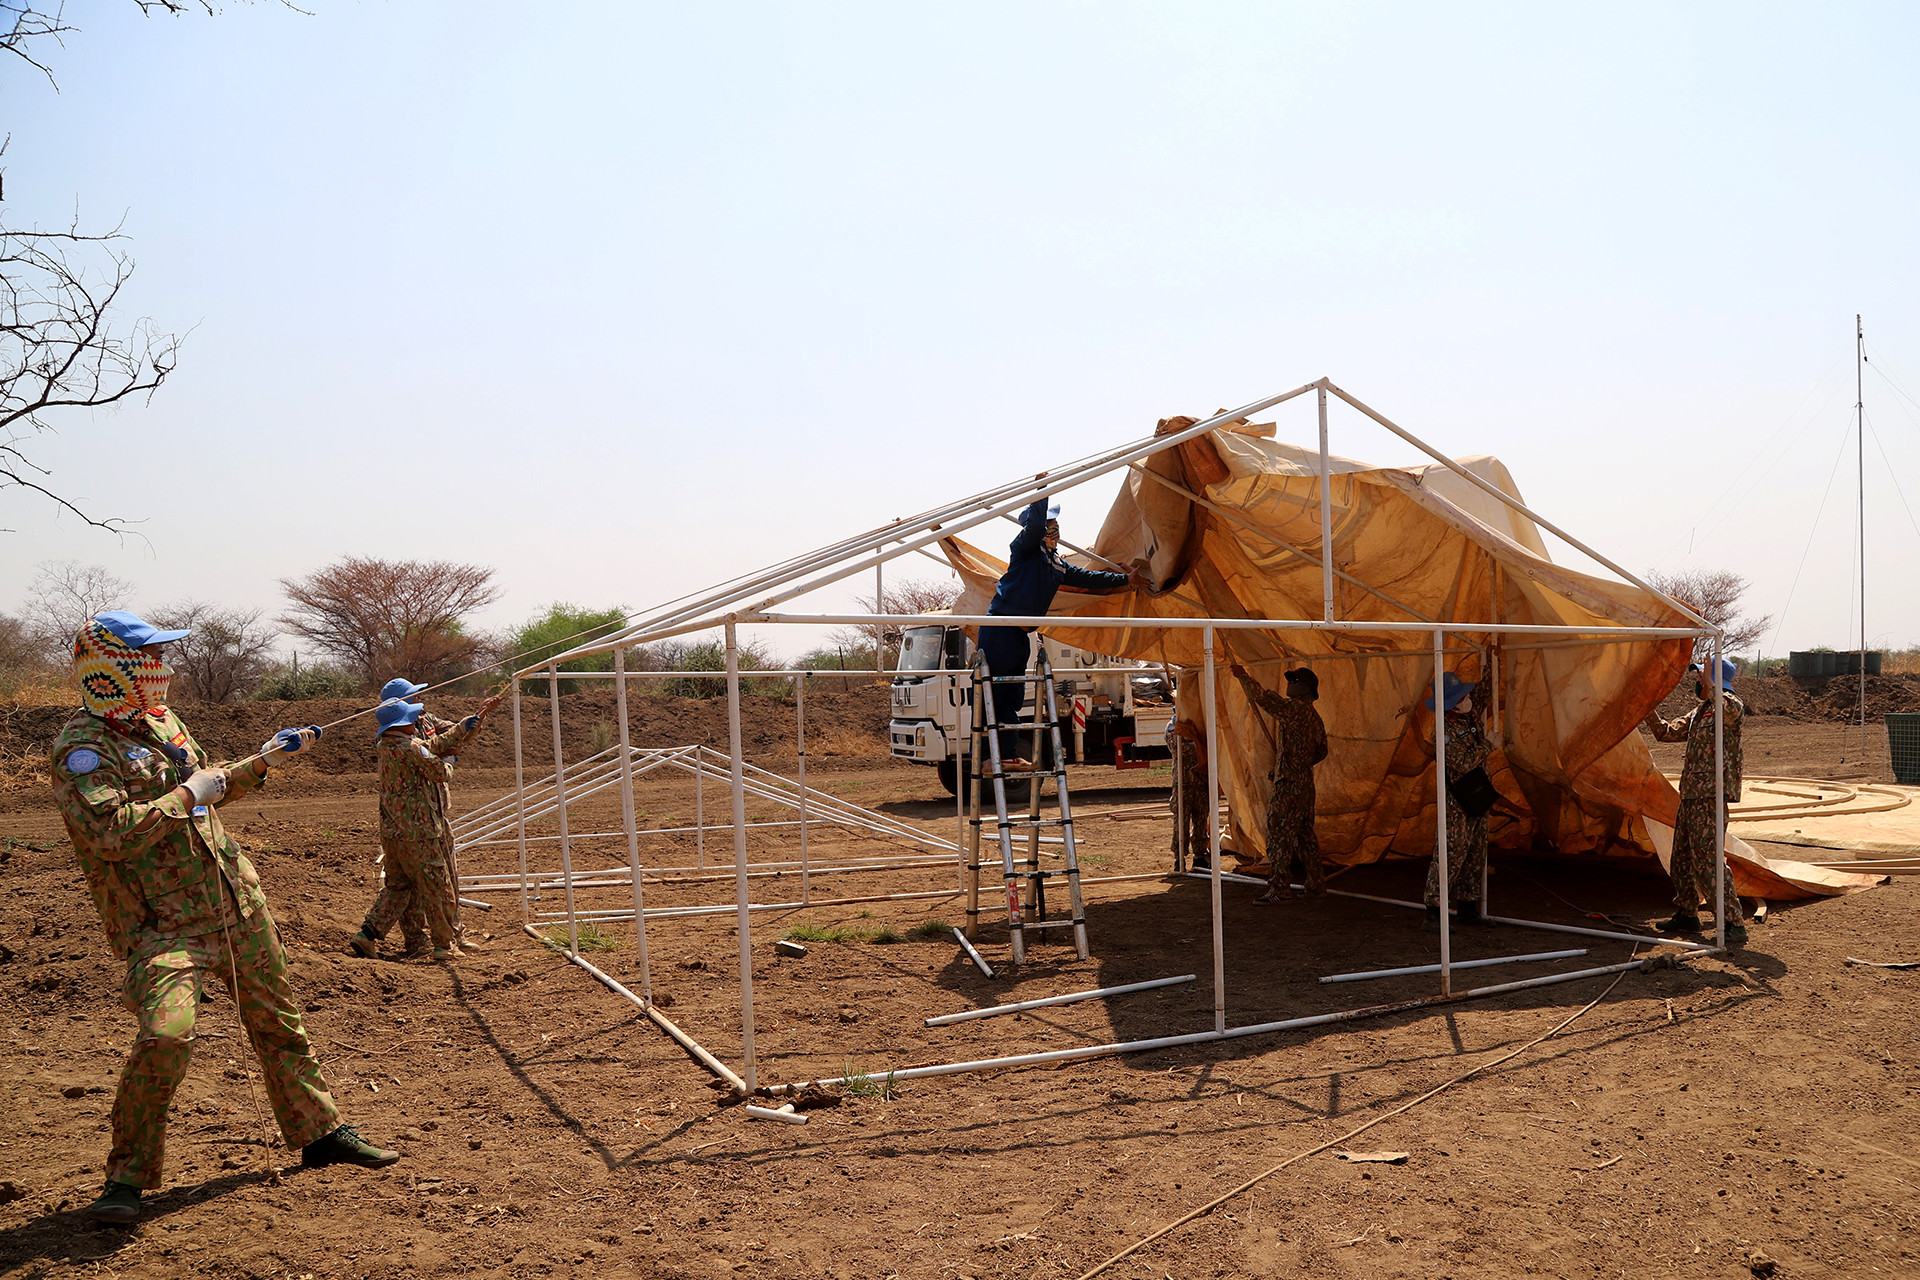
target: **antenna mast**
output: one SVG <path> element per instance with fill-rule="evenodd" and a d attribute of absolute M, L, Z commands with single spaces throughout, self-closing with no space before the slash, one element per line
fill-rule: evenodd
<path fill-rule="evenodd" d="M 1864 334 L 1861 314 L 1856 314 L 1856 402 L 1858 505 L 1858 520 L 1860 592 L 1858 671 L 1860 743 L 1860 758 L 1864 766 L 1867 753 L 1867 718 L 1866 705 L 1867 651 L 1865 614 L 1866 590 L 1864 504 L 1864 408 L 1863 390 Z"/>

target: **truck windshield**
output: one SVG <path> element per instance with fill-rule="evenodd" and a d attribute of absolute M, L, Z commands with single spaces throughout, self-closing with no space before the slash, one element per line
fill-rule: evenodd
<path fill-rule="evenodd" d="M 912 627 L 904 630 L 899 662 L 899 669 L 911 671 L 932 671 L 941 669 L 942 661 L 944 628 L 937 626 Z"/>

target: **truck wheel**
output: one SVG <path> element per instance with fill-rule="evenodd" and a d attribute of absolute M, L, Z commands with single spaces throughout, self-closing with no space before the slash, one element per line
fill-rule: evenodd
<path fill-rule="evenodd" d="M 937 773 L 940 781 L 950 795 L 957 795 L 959 790 L 959 782 L 960 774 L 954 759 L 948 758 L 937 763 Z"/>

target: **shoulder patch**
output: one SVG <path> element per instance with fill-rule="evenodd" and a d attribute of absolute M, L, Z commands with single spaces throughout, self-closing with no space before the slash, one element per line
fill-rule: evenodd
<path fill-rule="evenodd" d="M 92 748 L 82 747 L 73 750 L 68 753 L 63 763 L 68 773 L 75 775 L 83 775 L 93 772 L 101 765 L 101 755 Z"/>
<path fill-rule="evenodd" d="M 148 748 L 141 746 L 132 746 L 125 752 L 126 759 L 131 762 L 137 762 L 148 757 L 151 753 Z"/>

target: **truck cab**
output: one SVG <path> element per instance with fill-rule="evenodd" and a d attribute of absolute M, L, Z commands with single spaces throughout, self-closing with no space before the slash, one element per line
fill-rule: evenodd
<path fill-rule="evenodd" d="M 1040 647 L 1044 643 L 1054 678 L 1062 744 L 1069 763 L 1107 764 L 1117 768 L 1139 768 L 1170 755 L 1164 737 L 1173 716 L 1173 692 L 1162 669 L 1134 661 L 1097 654 L 1045 639 L 1038 632 L 1031 634 L 1028 672 L 1034 671 Z M 927 625 L 905 629 L 898 666 L 902 673 L 891 680 L 890 752 L 894 757 L 935 767 L 948 791 L 956 791 L 965 768 L 971 737 L 973 644 L 959 625 Z"/>

